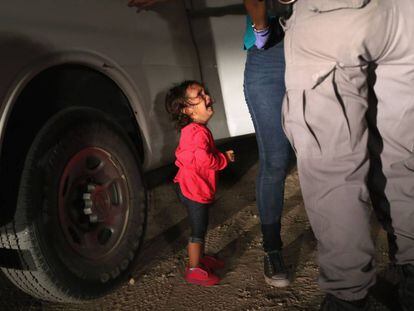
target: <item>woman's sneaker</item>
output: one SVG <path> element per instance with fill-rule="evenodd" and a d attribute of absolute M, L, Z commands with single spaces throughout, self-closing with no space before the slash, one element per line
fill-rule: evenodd
<path fill-rule="evenodd" d="M 223 269 L 225 265 L 224 261 L 217 258 L 209 255 L 205 255 L 204 257 L 200 258 L 200 263 L 208 268 L 212 270 L 218 270 Z"/>
<path fill-rule="evenodd" d="M 290 284 L 288 272 L 284 264 L 284 263 L 281 251 L 277 251 L 266 252 L 264 256 L 264 275 L 266 283 L 272 286 L 277 287 L 285 287 Z"/>
<path fill-rule="evenodd" d="M 220 278 L 214 274 L 207 268 L 195 267 L 197 268 L 187 268 L 184 277 L 187 282 L 193 284 L 204 286 L 210 286 L 218 284 L 220 280 Z"/>

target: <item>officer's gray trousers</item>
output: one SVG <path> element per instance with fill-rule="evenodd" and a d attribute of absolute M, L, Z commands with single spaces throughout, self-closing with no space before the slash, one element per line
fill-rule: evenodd
<path fill-rule="evenodd" d="M 377 100 L 376 124 L 383 144 L 380 156 L 383 173 L 386 178 L 384 194 L 389 202 L 393 228 L 398 248 L 396 255 L 397 264 L 414 263 L 414 0 L 297 0 L 292 17 L 286 23 L 285 53 L 286 57 L 286 83 L 287 91 L 283 109 L 283 127 L 297 154 L 300 180 L 307 213 L 318 242 L 320 273 L 320 285 L 323 290 L 345 300 L 360 299 L 366 295 L 369 287 L 375 282 L 374 246 L 370 233 L 370 200 L 366 182 L 370 163 L 367 148 L 368 132 L 366 118 L 368 106 L 368 79 L 370 69 L 375 69 L 373 89 Z"/>

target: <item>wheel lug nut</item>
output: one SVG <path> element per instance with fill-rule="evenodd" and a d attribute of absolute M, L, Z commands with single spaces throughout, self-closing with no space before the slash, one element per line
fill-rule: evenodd
<path fill-rule="evenodd" d="M 88 207 L 89 208 L 84 208 L 83 211 L 85 215 L 91 215 L 92 213 L 92 209 Z"/>
<path fill-rule="evenodd" d="M 88 184 L 87 187 L 87 191 L 90 192 L 94 191 L 96 187 L 94 187 L 96 186 L 92 184 Z"/>

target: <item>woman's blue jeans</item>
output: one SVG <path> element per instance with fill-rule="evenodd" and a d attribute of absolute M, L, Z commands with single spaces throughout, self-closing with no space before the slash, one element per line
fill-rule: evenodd
<path fill-rule="evenodd" d="M 245 97 L 255 129 L 259 153 L 259 171 L 256 183 L 256 199 L 262 227 L 263 247 L 266 252 L 281 249 L 282 243 L 280 235 L 281 227 L 281 217 L 284 201 L 284 191 L 285 179 L 290 166 L 293 162 L 294 156 L 290 144 L 285 135 L 281 125 L 281 110 L 285 89 L 284 74 L 285 68 L 283 41 L 265 50 L 259 50 L 254 46 L 247 51 L 247 57 L 244 75 L 244 89 Z"/>

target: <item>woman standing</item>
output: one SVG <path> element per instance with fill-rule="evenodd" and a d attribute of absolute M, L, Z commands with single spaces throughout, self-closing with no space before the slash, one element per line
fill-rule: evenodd
<path fill-rule="evenodd" d="M 285 85 L 284 78 L 285 66 L 283 40 L 283 33 L 277 17 L 267 17 L 265 2 L 257 0 L 243 0 L 248 14 L 246 21 L 246 30 L 244 40 L 244 44 L 247 54 L 244 77 L 244 87 L 245 97 L 252 119 L 255 128 L 259 152 L 259 171 L 256 183 L 256 192 L 257 204 L 260 217 L 264 252 L 264 273 L 265 281 L 270 285 L 277 287 L 289 286 L 289 276 L 282 257 L 281 218 L 284 201 L 284 188 L 286 175 L 293 158 L 293 152 L 281 126 L 281 111 L 282 103 L 285 92 Z"/>

